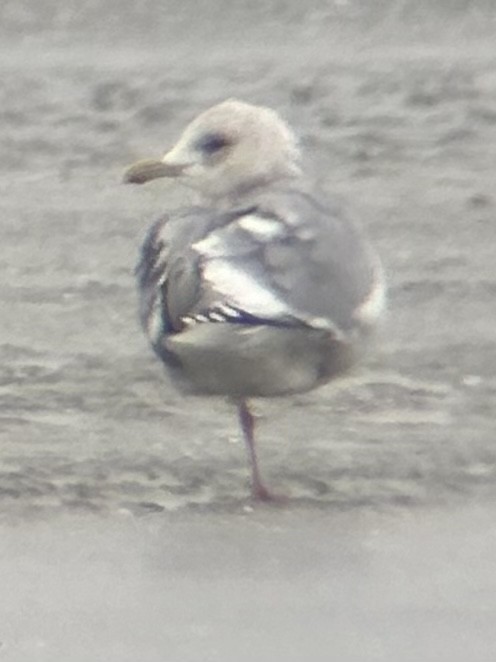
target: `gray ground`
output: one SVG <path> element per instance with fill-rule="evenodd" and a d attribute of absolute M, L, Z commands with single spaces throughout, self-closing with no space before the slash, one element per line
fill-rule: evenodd
<path fill-rule="evenodd" d="M 494 170 L 496 159 L 496 12 L 490 1 L 440 3 L 414 2 L 215 2 L 64 2 L 16 0 L 0 6 L 0 196 L 3 249 L 0 408 L 0 660 L 86 662 L 266 660 L 492 662 L 496 657 L 495 397 L 496 393 L 496 247 Z M 120 185 L 121 170 L 134 159 L 162 152 L 194 113 L 230 95 L 275 107 L 296 127 L 323 187 L 353 207 L 381 251 L 390 280 L 390 313 L 374 355 L 347 382 L 287 401 L 258 403 L 261 463 L 271 485 L 292 498 L 282 508 L 253 507 L 247 497 L 247 466 L 232 410 L 223 402 L 179 397 L 150 353 L 137 325 L 132 267 L 147 224 L 165 208 L 180 203 L 182 194 L 166 185 L 137 189 Z"/>

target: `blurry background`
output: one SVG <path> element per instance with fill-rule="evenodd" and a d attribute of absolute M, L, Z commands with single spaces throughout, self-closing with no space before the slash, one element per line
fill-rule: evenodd
<path fill-rule="evenodd" d="M 0 600 L 0 659 L 15 660 L 234 660 L 414 660 L 490 662 L 496 658 L 494 560 L 496 349 L 495 194 L 496 132 L 496 6 L 491 0 L 375 0 L 229 2 L 4 0 L 0 6 L 0 203 L 1 251 L 0 400 L 0 572 L 8 589 Z M 134 159 L 161 154 L 195 113 L 231 95 L 275 108 L 296 128 L 313 174 L 331 195 L 351 207 L 381 251 L 390 283 L 389 314 L 375 352 L 347 382 L 287 401 L 258 402 L 260 460 L 271 485 L 292 497 L 286 509 L 252 509 L 247 498 L 247 465 L 232 409 L 219 400 L 183 399 L 171 386 L 149 350 L 137 324 L 133 269 L 146 226 L 163 211 L 183 202 L 185 193 L 165 183 L 138 189 L 121 185 L 122 170 Z"/>

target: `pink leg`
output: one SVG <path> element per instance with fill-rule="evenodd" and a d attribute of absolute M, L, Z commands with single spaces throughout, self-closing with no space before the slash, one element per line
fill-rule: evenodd
<path fill-rule="evenodd" d="M 238 403 L 238 414 L 240 423 L 243 433 L 248 453 L 252 472 L 252 495 L 255 499 L 265 501 L 273 500 L 274 497 L 264 484 L 259 471 L 255 444 L 254 433 L 255 421 L 246 401 L 241 399 Z"/>

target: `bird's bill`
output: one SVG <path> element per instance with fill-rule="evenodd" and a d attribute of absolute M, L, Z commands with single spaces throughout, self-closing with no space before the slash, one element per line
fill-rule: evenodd
<path fill-rule="evenodd" d="M 136 162 L 127 168 L 123 176 L 124 183 L 142 184 L 155 179 L 165 177 L 175 177 L 179 176 L 184 168 L 175 164 L 170 164 L 160 160 L 148 159 Z"/>
<path fill-rule="evenodd" d="M 139 161 L 133 164 L 126 169 L 123 179 L 124 183 L 143 184 L 154 179 L 165 177 L 179 177 L 188 165 L 175 162 L 168 159 L 167 155 L 161 160 L 149 159 Z"/>

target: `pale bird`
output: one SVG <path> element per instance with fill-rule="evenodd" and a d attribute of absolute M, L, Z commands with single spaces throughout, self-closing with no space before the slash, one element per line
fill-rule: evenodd
<path fill-rule="evenodd" d="M 272 498 L 258 469 L 254 437 L 254 419 L 249 409 L 248 398 L 280 396 L 309 391 L 326 383 L 350 369 L 361 357 L 384 306 L 385 292 L 383 273 L 378 256 L 362 233 L 344 214 L 326 201 L 301 170 L 299 148 L 293 132 L 273 110 L 230 99 L 203 112 L 187 126 L 174 147 L 160 159 L 137 162 L 126 171 L 125 182 L 140 184 L 159 177 L 172 177 L 198 192 L 199 204 L 169 213 L 153 224 L 144 243 L 137 269 L 141 322 L 155 352 L 169 369 L 173 380 L 184 390 L 199 394 L 228 396 L 236 405 L 251 464 L 253 497 L 260 499 Z"/>

